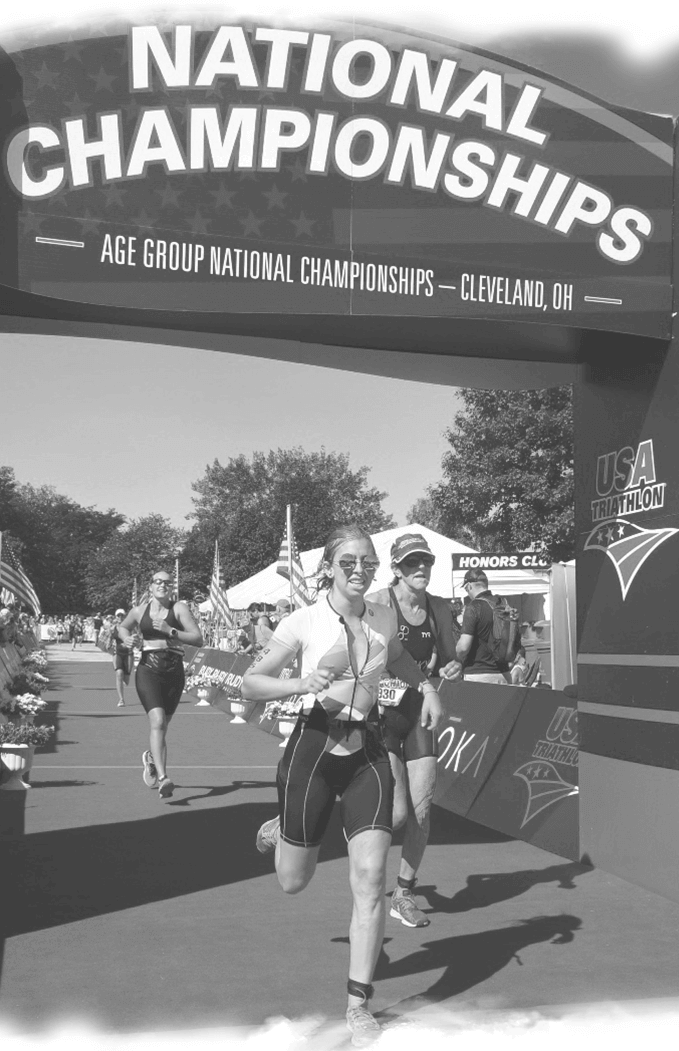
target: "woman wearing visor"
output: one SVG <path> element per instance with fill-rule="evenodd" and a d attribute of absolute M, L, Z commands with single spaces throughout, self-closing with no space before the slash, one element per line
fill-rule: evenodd
<path fill-rule="evenodd" d="M 140 700 L 148 715 L 150 727 L 150 749 L 142 754 L 144 782 L 151 788 L 158 788 L 159 796 L 164 799 L 171 796 L 175 787 L 167 774 L 167 728 L 178 705 L 184 688 L 183 644 L 199 647 L 203 644 L 203 637 L 186 603 L 171 600 L 173 584 L 169 572 L 157 571 L 153 576 L 150 586 L 151 600 L 133 608 L 118 627 L 118 633 L 122 642 L 131 646 L 135 632 L 142 637 L 142 655 L 135 674 L 135 686 Z"/>
<path fill-rule="evenodd" d="M 421 693 L 399 680 L 384 681 L 380 693 L 380 711 L 395 783 L 393 824 L 395 829 L 405 825 L 405 830 L 397 885 L 391 899 L 390 915 L 409 927 L 429 926 L 430 920 L 417 906 L 412 892 L 429 837 L 430 810 L 435 788 L 437 767 L 437 737 L 423 717 Z M 456 657 L 453 616 L 449 602 L 427 592 L 435 557 L 422 534 L 410 533 L 397 538 L 390 551 L 393 580 L 389 587 L 368 595 L 369 601 L 390 606 L 397 615 L 399 639 L 426 676 L 436 674 L 451 680 L 462 678 L 462 668 Z"/>
<path fill-rule="evenodd" d="M 381 1028 L 366 1006 L 373 993 L 371 982 L 384 934 L 387 855 L 392 833 L 392 774 L 377 715 L 377 698 L 380 676 L 386 667 L 413 687 L 425 690 L 421 716 L 431 730 L 437 726 L 441 713 L 438 694 L 400 643 L 394 611 L 364 600 L 379 565 L 370 536 L 355 525 L 335 529 L 327 541 L 319 569 L 319 585 L 325 592 L 316 603 L 295 611 L 280 622 L 268 643 L 244 675 L 241 693 L 245 699 L 264 701 L 302 694 L 302 710 L 278 768 L 279 816 L 265 823 L 257 834 L 257 848 L 263 853 L 274 849 L 278 883 L 290 895 L 302 891 L 314 875 L 320 845 L 338 795 L 341 800 L 341 817 L 347 842 L 353 907 L 349 936 L 350 950 L 347 1021 L 354 1046 L 361 1046 L 378 1036 Z M 302 656 L 302 677 L 282 680 L 278 677 L 299 651 Z"/>

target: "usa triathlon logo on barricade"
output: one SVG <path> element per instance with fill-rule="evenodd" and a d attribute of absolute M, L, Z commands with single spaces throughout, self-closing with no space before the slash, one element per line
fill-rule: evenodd
<path fill-rule="evenodd" d="M 600 550 L 610 558 L 615 568 L 624 600 L 638 572 L 654 550 L 679 530 L 672 528 L 649 529 L 620 517 L 658 510 L 664 506 L 666 483 L 657 481 L 653 440 L 641 441 L 636 450 L 631 445 L 598 457 L 596 480 L 597 499 L 591 501 L 592 521 L 596 524 L 585 541 L 584 550 Z"/>
<path fill-rule="evenodd" d="M 577 710 L 559 706 L 546 732 L 545 739 L 536 742 L 531 761 L 523 764 L 513 774 L 524 781 L 528 790 L 528 797 L 521 828 L 548 807 L 569 796 L 577 795 L 580 789 L 557 770 L 553 763 L 577 769 L 579 739 Z"/>

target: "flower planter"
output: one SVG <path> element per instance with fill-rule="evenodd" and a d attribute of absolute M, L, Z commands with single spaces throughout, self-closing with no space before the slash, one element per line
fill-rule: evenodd
<path fill-rule="evenodd" d="M 231 724 L 245 724 L 246 720 L 243 717 L 246 711 L 246 704 L 241 701 L 232 701 L 230 704 L 230 709 L 234 717 L 231 721 Z"/>
<path fill-rule="evenodd" d="M 208 699 L 209 689 L 202 687 L 197 690 L 198 701 L 195 706 L 209 706 L 210 703 Z"/>
<path fill-rule="evenodd" d="M 286 747 L 288 740 L 294 729 L 296 724 L 296 720 L 284 719 L 278 719 L 278 726 L 279 732 L 283 735 L 283 739 L 278 747 L 282 748 Z"/>
<path fill-rule="evenodd" d="M 22 774 L 31 768 L 35 748 L 32 746 L 23 744 L 0 744 L 0 759 L 3 770 L 3 780 L 0 786 L 1 791 L 27 791 L 31 786 L 23 782 Z"/>

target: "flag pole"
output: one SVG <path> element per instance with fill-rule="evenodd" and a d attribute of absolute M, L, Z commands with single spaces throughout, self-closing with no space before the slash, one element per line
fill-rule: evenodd
<path fill-rule="evenodd" d="M 293 576 L 292 568 L 293 556 L 293 552 L 292 547 L 293 543 L 292 522 L 292 505 L 288 504 L 286 508 L 286 526 L 288 543 L 287 548 L 288 570 L 288 574 L 290 593 L 290 606 L 291 612 L 295 607 L 294 599 Z"/>
<path fill-rule="evenodd" d="M 175 585 L 176 601 L 179 601 L 179 557 L 176 557 L 175 562 Z"/>

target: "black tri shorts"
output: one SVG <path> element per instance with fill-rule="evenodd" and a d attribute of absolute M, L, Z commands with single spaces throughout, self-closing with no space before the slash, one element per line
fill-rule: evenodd
<path fill-rule="evenodd" d="M 317 702 L 309 713 L 300 716 L 278 767 L 277 782 L 282 838 L 293 845 L 311 847 L 319 845 L 327 828 L 336 799 L 340 798 L 341 817 L 347 840 L 366 830 L 392 831 L 393 778 L 380 727 L 376 720 L 365 725 L 364 747 L 347 756 L 331 755 L 330 751 L 337 742 L 329 736 L 327 714 Z"/>
<path fill-rule="evenodd" d="M 425 757 L 438 757 L 438 739 L 434 732 L 423 728 L 420 722 L 423 700 L 423 696 L 418 690 L 408 689 L 398 705 L 383 707 L 380 716 L 387 750 L 406 762 Z"/>
<path fill-rule="evenodd" d="M 176 710 L 183 692 L 185 681 L 182 653 L 166 650 L 150 650 L 143 652 L 135 674 L 135 686 L 141 703 L 147 713 L 155 708 L 162 708 L 168 717 L 172 716 Z"/>

